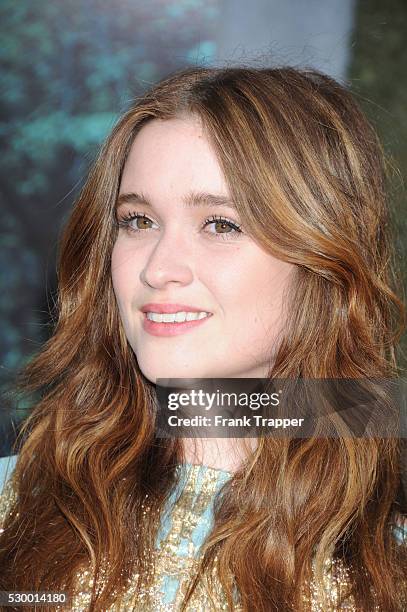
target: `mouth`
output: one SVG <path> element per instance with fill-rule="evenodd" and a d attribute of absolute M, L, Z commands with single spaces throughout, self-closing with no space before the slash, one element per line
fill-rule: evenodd
<path fill-rule="evenodd" d="M 161 307 L 149 310 L 146 306 L 142 309 L 143 315 L 143 329 L 150 334 L 158 336 L 166 336 L 177 335 L 193 329 L 201 325 L 211 317 L 213 313 L 207 311 L 195 309 L 181 310 L 176 310 L 173 305 L 159 305 Z"/>
<path fill-rule="evenodd" d="M 186 321 L 194 321 L 203 319 L 211 315 L 211 313 L 204 311 L 193 312 L 191 311 L 180 311 L 173 313 L 160 313 L 149 311 L 145 313 L 147 319 L 153 321 L 157 323 L 183 323 Z"/>

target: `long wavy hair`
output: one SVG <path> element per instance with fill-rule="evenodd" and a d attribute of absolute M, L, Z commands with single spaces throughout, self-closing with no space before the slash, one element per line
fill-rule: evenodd
<path fill-rule="evenodd" d="M 94 582 L 90 610 L 102 610 L 125 590 L 128 578 L 138 573 L 140 587 L 149 571 L 145 551 L 154 546 L 159 514 L 177 479 L 176 465 L 185 457 L 179 440 L 158 440 L 155 436 L 155 388 L 141 372 L 123 330 L 112 286 L 110 260 L 118 229 L 114 211 L 123 168 L 134 138 L 143 125 L 155 118 L 199 117 L 215 150 L 232 196 L 245 227 L 262 247 L 277 258 L 295 264 L 295 281 L 287 323 L 269 373 L 275 378 L 399 378 L 396 349 L 405 321 L 390 242 L 385 165 L 377 137 L 350 93 L 334 80 L 316 71 L 289 68 L 258 69 L 241 66 L 230 68 L 190 68 L 174 73 L 137 99 L 117 123 L 102 147 L 61 236 L 58 258 L 58 316 L 53 335 L 21 374 L 21 386 L 40 395 L 21 432 L 19 456 L 13 478 L 17 497 L 0 539 L 0 590 L 75 591 L 75 574 L 81 567 L 90 567 Z M 201 575 L 217 565 L 218 575 L 233 610 L 232 575 L 246 611 L 305 610 L 302 596 L 311 578 L 313 557 L 317 584 L 321 585 L 324 563 L 331 555 L 342 560 L 351 573 L 351 593 L 358 609 L 401 610 L 400 585 L 407 572 L 407 550 L 396 542 L 390 530 L 397 513 L 402 513 L 402 442 L 396 438 L 260 438 L 257 448 L 217 495 L 213 530 L 205 542 L 203 559 L 196 579 L 191 582 L 185 606 Z M 96 588 L 103 574 L 104 588 Z M 147 493 L 150 511 L 144 512 Z"/>

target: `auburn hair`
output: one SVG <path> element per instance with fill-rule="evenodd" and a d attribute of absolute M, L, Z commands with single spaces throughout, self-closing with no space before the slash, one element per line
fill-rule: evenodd
<path fill-rule="evenodd" d="M 256 241 L 273 256 L 296 265 L 288 321 L 269 372 L 274 378 L 399 378 L 396 349 L 406 323 L 391 246 L 384 156 L 375 133 L 351 93 L 336 81 L 312 69 L 237 67 L 221 68 L 192 67 L 172 74 L 138 98 L 118 121 L 100 151 L 61 236 L 58 258 L 57 320 L 52 336 L 20 375 L 20 387 L 40 395 L 23 427 L 14 479 L 17 497 L 0 539 L 0 590 L 75 590 L 75 572 L 89 566 L 95 579 L 90 610 L 102 610 L 125 590 L 128 578 L 138 572 L 140 585 L 149 563 L 144 554 L 155 542 L 158 515 L 176 481 L 176 465 L 184 459 L 179 439 L 158 441 L 155 436 L 155 387 L 141 372 L 123 330 L 111 282 L 110 259 L 117 232 L 115 209 L 122 171 L 134 138 L 147 121 L 198 117 L 216 153 L 232 197 L 243 222 Z M 351 593 L 359 610 L 381 609 L 390 612 L 401 608 L 400 586 L 407 573 L 407 549 L 396 542 L 390 529 L 402 507 L 402 440 L 395 438 L 261 438 L 256 450 L 223 487 L 216 500 L 213 530 L 206 541 L 199 576 L 190 584 L 189 596 L 201 574 L 211 570 L 216 559 L 219 577 L 232 606 L 233 597 L 230 575 L 235 579 L 245 611 L 303 610 L 302 588 L 311 578 L 311 561 L 315 557 L 317 582 L 321 580 L 325 560 L 334 554 L 352 573 Z M 142 503 L 148 491 L 151 511 L 145 514 Z M 96 589 L 103 574 L 106 588 Z"/>

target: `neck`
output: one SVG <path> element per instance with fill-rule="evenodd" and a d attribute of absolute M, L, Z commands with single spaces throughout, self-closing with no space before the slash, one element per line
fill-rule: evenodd
<path fill-rule="evenodd" d="M 217 469 L 233 472 L 237 471 L 242 465 L 249 454 L 254 451 L 257 446 L 257 438 L 251 438 L 240 439 L 232 438 L 208 438 L 204 439 L 188 438 L 183 439 L 184 459 L 186 462 L 198 465 L 203 465 Z"/>

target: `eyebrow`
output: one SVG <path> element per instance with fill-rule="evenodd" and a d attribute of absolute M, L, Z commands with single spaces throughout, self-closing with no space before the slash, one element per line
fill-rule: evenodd
<path fill-rule="evenodd" d="M 227 196 L 203 192 L 190 191 L 189 193 L 185 195 L 182 199 L 184 206 L 189 207 L 212 206 L 226 206 L 231 208 L 235 208 L 234 202 Z M 135 192 L 119 194 L 116 204 L 116 209 L 123 204 L 141 204 L 152 207 L 151 202 L 142 194 Z"/>

